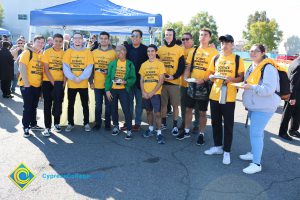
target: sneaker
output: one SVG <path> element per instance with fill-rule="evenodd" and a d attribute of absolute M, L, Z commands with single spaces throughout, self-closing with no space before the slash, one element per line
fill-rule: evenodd
<path fill-rule="evenodd" d="M 42 133 L 43 136 L 46 137 L 50 137 L 51 133 L 50 129 L 48 128 L 46 128 Z"/>
<path fill-rule="evenodd" d="M 167 114 L 167 116 L 171 116 L 173 113 L 173 111 L 169 111 Z"/>
<path fill-rule="evenodd" d="M 243 172 L 247 174 L 253 174 L 261 171 L 262 170 L 262 166 L 260 164 L 260 166 L 254 163 L 249 163 L 251 164 L 247 167 L 243 169 Z"/>
<path fill-rule="evenodd" d="M 88 125 L 90 124 L 86 124 L 85 126 L 84 124 L 84 128 L 86 132 L 90 132 L 91 130 L 90 126 Z"/>
<path fill-rule="evenodd" d="M 199 145 L 204 145 L 205 141 L 204 140 L 204 134 L 200 133 L 197 140 L 196 144 Z"/>
<path fill-rule="evenodd" d="M 127 131 L 125 139 L 127 140 L 131 140 L 132 138 L 132 133 L 129 129 L 129 131 Z"/>
<path fill-rule="evenodd" d="M 102 127 L 98 124 L 95 124 L 93 128 L 91 129 L 94 131 L 96 131 L 100 129 Z"/>
<path fill-rule="evenodd" d="M 135 132 L 139 132 L 140 130 L 140 125 L 135 124 L 132 128 L 132 131 Z"/>
<path fill-rule="evenodd" d="M 24 131 L 23 137 L 26 138 L 30 137 L 31 135 L 29 132 L 29 128 L 25 128 Z"/>
<path fill-rule="evenodd" d="M 157 135 L 157 139 L 156 137 L 158 144 L 165 144 L 165 139 L 163 135 L 161 134 Z"/>
<path fill-rule="evenodd" d="M 55 124 L 54 127 L 54 129 L 53 130 L 58 133 L 62 131 L 62 130 L 59 124 Z"/>
<path fill-rule="evenodd" d="M 148 129 L 147 131 L 143 133 L 143 137 L 147 138 L 151 136 L 155 135 L 155 131 L 153 131 L 155 130 L 151 131 Z"/>
<path fill-rule="evenodd" d="M 223 154 L 223 150 L 222 147 L 218 147 L 214 146 L 215 147 L 211 147 L 208 151 L 207 149 L 204 153 L 207 155 L 208 155 Z"/>
<path fill-rule="evenodd" d="M 75 127 L 72 125 L 68 124 L 65 130 L 67 132 L 71 132 L 71 130 Z"/>
<path fill-rule="evenodd" d="M 178 136 L 179 132 L 177 127 L 173 127 L 173 128 L 171 132 L 173 136 Z"/>
<path fill-rule="evenodd" d="M 119 128 L 120 127 L 116 126 L 113 128 L 112 135 L 115 136 L 119 134 Z"/>
<path fill-rule="evenodd" d="M 247 154 L 241 155 L 238 157 L 242 160 L 248 161 L 252 161 L 253 159 L 253 154 L 250 152 L 245 153 Z"/>
<path fill-rule="evenodd" d="M 45 129 L 37 125 L 34 126 L 29 128 L 32 130 L 35 130 L 40 131 L 38 130 L 43 130 Z"/>
<path fill-rule="evenodd" d="M 289 133 L 288 131 L 289 135 L 295 137 L 300 138 L 300 133 L 297 131 L 289 131 Z"/>
<path fill-rule="evenodd" d="M 120 128 L 121 131 L 126 131 L 127 129 L 127 128 L 124 123 L 123 127 Z"/>
<path fill-rule="evenodd" d="M 177 135 L 176 139 L 178 140 L 182 140 L 186 138 L 189 138 L 190 137 L 190 133 L 186 133 L 184 130 L 179 134 Z"/>
<path fill-rule="evenodd" d="M 223 164 L 228 165 L 231 163 L 230 154 L 229 152 L 224 152 L 223 157 Z"/>
<path fill-rule="evenodd" d="M 166 130 L 167 128 L 167 124 L 161 124 L 161 130 Z"/>

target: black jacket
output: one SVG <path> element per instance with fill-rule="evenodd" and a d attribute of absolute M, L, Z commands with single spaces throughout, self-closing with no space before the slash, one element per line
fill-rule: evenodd
<path fill-rule="evenodd" d="M 293 61 L 289 67 L 288 71 L 288 75 L 291 82 L 290 83 L 291 95 L 291 99 L 297 99 L 295 100 L 300 101 L 300 55 L 298 58 Z"/>
<path fill-rule="evenodd" d="M 0 80 L 13 80 L 14 74 L 14 62 L 13 57 L 11 53 L 8 49 L 2 48 L 0 51 Z"/>

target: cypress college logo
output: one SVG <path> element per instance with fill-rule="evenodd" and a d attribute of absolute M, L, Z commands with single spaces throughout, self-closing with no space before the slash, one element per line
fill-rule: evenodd
<path fill-rule="evenodd" d="M 33 181 L 36 176 L 30 171 L 28 167 L 27 167 L 22 163 L 8 176 L 11 181 L 18 187 L 22 190 L 23 190 Z"/>

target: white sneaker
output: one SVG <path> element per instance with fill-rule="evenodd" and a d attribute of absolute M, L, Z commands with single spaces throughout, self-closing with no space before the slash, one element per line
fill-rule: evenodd
<path fill-rule="evenodd" d="M 67 132 L 71 132 L 71 130 L 75 127 L 73 126 L 69 124 L 68 124 L 65 130 Z"/>
<path fill-rule="evenodd" d="M 230 154 L 229 152 L 224 152 L 223 157 L 223 164 L 228 165 L 231 163 Z"/>
<path fill-rule="evenodd" d="M 253 159 L 253 154 L 250 152 L 245 153 L 247 154 L 241 155 L 238 157 L 242 160 L 248 161 L 252 161 Z"/>
<path fill-rule="evenodd" d="M 247 174 L 253 174 L 261 171 L 262 170 L 262 166 L 261 165 L 259 166 L 253 163 L 249 163 L 251 164 L 247 167 L 243 169 L 243 172 Z"/>
<path fill-rule="evenodd" d="M 42 133 L 43 136 L 46 137 L 50 137 L 51 133 L 50 129 L 46 128 Z"/>
<path fill-rule="evenodd" d="M 222 154 L 223 154 L 223 150 L 222 147 L 218 147 L 214 146 L 215 147 L 212 147 L 204 152 L 206 155 Z"/>
<path fill-rule="evenodd" d="M 90 132 L 91 130 L 91 129 L 89 125 L 90 124 L 86 124 L 84 127 L 84 128 L 86 132 Z"/>

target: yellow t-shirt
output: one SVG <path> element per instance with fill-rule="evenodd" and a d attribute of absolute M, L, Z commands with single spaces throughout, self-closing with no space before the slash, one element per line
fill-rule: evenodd
<path fill-rule="evenodd" d="M 190 52 L 192 52 L 193 55 L 193 53 L 195 49 L 196 48 L 190 48 L 186 49 L 185 47 L 184 52 L 184 58 L 186 62 L 187 65 L 187 59 Z M 181 81 L 180 85 L 183 87 L 188 87 L 188 83 L 184 80 L 184 72 L 183 75 L 181 77 Z"/>
<path fill-rule="evenodd" d="M 95 88 L 100 89 L 105 89 L 104 84 L 106 76 L 107 75 L 103 73 L 102 74 L 100 70 L 106 70 L 106 72 L 108 68 L 108 64 L 112 61 L 117 58 L 116 52 L 113 50 L 104 51 L 97 49 L 93 51 L 92 51 L 94 62 L 94 84 Z"/>
<path fill-rule="evenodd" d="M 220 55 L 216 62 L 216 67 L 214 64 L 213 58 L 208 70 L 216 75 L 221 75 L 231 77 L 235 77 L 236 64 L 235 63 L 235 54 L 232 54 L 228 56 Z M 221 85 L 222 87 L 223 80 L 217 79 L 216 80 L 213 85 L 210 95 L 210 99 L 217 101 L 219 101 L 220 93 Z M 227 84 L 228 89 L 227 90 L 227 98 L 226 102 L 235 102 L 236 99 L 237 89 L 236 87 L 231 85 L 232 84 Z M 242 59 L 240 57 L 238 73 L 240 73 L 244 72 L 244 64 Z"/>
<path fill-rule="evenodd" d="M 214 48 L 209 47 L 207 48 L 198 48 L 195 54 L 194 60 L 194 64 L 193 70 L 191 74 L 191 78 L 200 79 L 208 78 L 209 74 L 208 70 L 207 70 L 209 67 L 213 57 L 217 55 L 218 55 L 218 51 Z M 187 61 L 186 59 L 187 64 L 191 64 L 194 51 L 191 51 L 188 56 Z"/>
<path fill-rule="evenodd" d="M 149 93 L 150 92 L 155 88 L 159 81 L 161 75 L 165 73 L 166 73 L 165 68 L 163 63 L 157 59 L 156 58 L 153 62 L 147 61 L 142 64 L 140 69 L 139 74 L 143 77 L 144 83 L 144 88 L 145 92 Z M 161 88 L 155 93 L 156 94 L 161 94 Z"/>
<path fill-rule="evenodd" d="M 126 60 L 124 61 L 118 60 L 117 62 L 117 66 L 114 79 L 115 81 L 119 79 L 124 80 L 126 72 Z M 118 84 L 114 83 L 113 82 L 112 89 L 125 89 L 125 88 L 124 84 L 116 85 Z"/>
<path fill-rule="evenodd" d="M 19 62 L 25 65 L 26 65 L 27 71 L 27 77 L 30 85 L 34 87 L 40 87 L 42 82 L 43 71 L 43 67 L 41 63 L 41 61 L 42 53 L 38 53 L 32 52 L 32 58 L 30 61 L 30 54 L 29 50 L 26 50 L 21 54 Z M 24 86 L 24 80 L 23 82 L 21 75 L 19 78 L 19 83 L 18 81 L 19 86 Z"/>
<path fill-rule="evenodd" d="M 64 50 L 56 51 L 52 48 L 48 48 L 44 53 L 42 57 L 42 62 L 48 64 L 49 66 L 49 71 L 55 81 L 62 81 L 64 80 L 63 67 L 62 61 L 64 53 Z M 43 77 L 43 81 L 49 81 L 49 80 L 44 72 Z"/>
<path fill-rule="evenodd" d="M 69 65 L 73 74 L 78 77 L 79 76 L 81 75 L 85 68 L 89 65 L 93 64 L 93 58 L 92 54 L 89 49 L 85 49 L 81 51 L 77 51 L 72 49 L 68 49 L 65 53 L 63 57 L 63 63 L 65 63 Z M 87 88 L 88 86 L 88 80 L 83 80 L 79 83 L 75 83 L 74 81 L 70 80 L 67 81 L 69 89 L 70 88 Z"/>
<path fill-rule="evenodd" d="M 166 74 L 173 75 L 175 74 L 178 68 L 178 62 L 180 57 L 183 56 L 184 56 L 184 49 L 181 47 L 177 45 L 175 45 L 172 47 L 163 46 L 158 49 L 158 54 L 160 58 L 160 60 L 164 63 L 166 71 Z M 180 85 L 180 77 L 174 80 L 166 80 L 165 78 L 165 81 L 172 83 L 176 85 Z"/>

